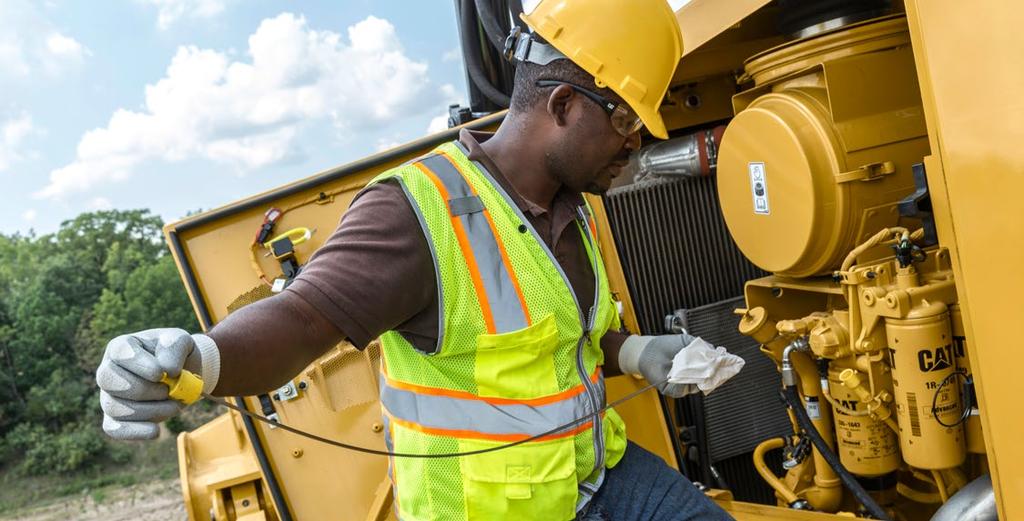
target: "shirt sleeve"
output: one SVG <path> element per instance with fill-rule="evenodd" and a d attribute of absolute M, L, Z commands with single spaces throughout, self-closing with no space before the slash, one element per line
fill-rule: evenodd
<path fill-rule="evenodd" d="M 436 320 L 422 320 L 432 312 L 437 316 L 437 284 L 430 250 L 411 205 L 397 181 L 389 181 L 374 185 L 363 192 L 343 216 L 337 229 L 313 255 L 293 282 L 286 290 L 300 297 L 321 313 L 360 349 L 386 330 L 400 330 L 412 344 L 430 343 L 437 337 Z"/>

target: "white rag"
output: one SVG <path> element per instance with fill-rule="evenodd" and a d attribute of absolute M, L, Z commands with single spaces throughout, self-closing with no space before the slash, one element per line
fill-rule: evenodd
<path fill-rule="evenodd" d="M 700 338 L 697 338 L 685 348 L 679 351 L 673 359 L 673 364 L 668 375 L 668 383 L 677 384 L 694 384 L 706 395 L 712 391 L 741 370 L 745 363 L 741 357 L 728 353 L 724 347 L 717 348 Z"/>

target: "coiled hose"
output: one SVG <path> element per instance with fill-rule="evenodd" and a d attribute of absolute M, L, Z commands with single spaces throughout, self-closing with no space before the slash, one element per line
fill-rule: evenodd
<path fill-rule="evenodd" d="M 460 25 L 460 35 L 466 68 L 468 74 L 471 80 L 485 98 L 503 108 L 508 108 L 510 104 L 510 96 L 498 89 L 487 75 L 483 62 L 482 51 L 480 44 L 478 20 L 475 14 L 475 0 L 460 0 L 458 17 Z"/>
<path fill-rule="evenodd" d="M 508 31 L 501 28 L 491 0 L 475 0 L 475 6 L 479 20 L 484 30 L 484 34 L 498 53 L 502 54 L 504 50 L 504 44 Z"/>
<path fill-rule="evenodd" d="M 873 517 L 880 520 L 892 521 L 888 515 L 863 488 L 852 474 L 847 471 L 840 461 L 838 457 L 829 447 L 815 427 L 808 415 L 797 392 L 796 385 L 784 387 L 784 395 L 787 403 L 793 412 L 799 424 L 805 431 L 816 448 L 829 465 L 837 474 L 848 489 Z"/>

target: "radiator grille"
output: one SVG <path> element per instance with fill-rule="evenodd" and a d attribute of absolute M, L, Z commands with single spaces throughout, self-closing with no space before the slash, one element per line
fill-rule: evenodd
<path fill-rule="evenodd" d="M 696 443 L 687 448 L 688 477 L 715 485 L 709 465 L 713 466 L 737 499 L 775 504 L 773 493 L 752 468 L 751 453 L 757 442 L 789 432 L 790 428 L 785 412 L 776 395 L 781 384 L 773 363 L 759 351 L 755 343 L 737 332 L 738 317 L 732 314 L 733 307 L 742 307 L 744 282 L 767 275 L 744 257 L 730 237 L 720 210 L 714 178 L 657 180 L 611 189 L 605 199 L 610 224 L 635 309 L 641 334 L 664 334 L 664 317 L 681 309 L 687 329 L 747 360 L 742 372 L 709 396 L 676 401 L 682 413 L 683 431 L 693 433 Z M 769 465 L 778 467 L 779 455 L 771 454 Z"/>
<path fill-rule="evenodd" d="M 654 180 L 613 189 L 606 195 L 606 204 L 613 234 L 626 277 L 641 332 L 646 335 L 663 333 L 663 318 L 678 308 L 693 308 L 741 295 L 745 281 L 767 275 L 743 257 L 729 234 L 720 210 L 714 177 L 695 179 Z"/>
<path fill-rule="evenodd" d="M 752 452 L 756 445 L 767 438 L 778 437 L 792 433 L 789 418 L 779 396 L 781 381 L 774 362 L 761 352 L 755 341 L 738 332 L 739 317 L 733 313 L 734 308 L 744 306 L 744 299 L 740 297 L 679 312 L 683 327 L 692 334 L 703 338 L 714 345 L 724 347 L 731 353 L 743 358 L 746 364 L 739 373 L 709 395 L 702 397 L 709 457 L 713 463 L 741 454 Z"/>
<path fill-rule="evenodd" d="M 759 503 L 769 505 L 776 505 L 777 502 L 774 491 L 768 484 L 764 482 L 751 463 L 751 455 L 745 454 L 715 463 L 715 467 L 733 493 L 734 499 L 738 501 Z M 781 448 L 766 452 L 765 459 L 766 465 L 777 475 L 783 475 Z"/>
<path fill-rule="evenodd" d="M 273 294 L 269 285 L 264 284 L 260 284 L 235 298 L 227 307 L 229 313 L 233 313 L 244 306 L 248 305 L 260 300 L 271 297 Z"/>

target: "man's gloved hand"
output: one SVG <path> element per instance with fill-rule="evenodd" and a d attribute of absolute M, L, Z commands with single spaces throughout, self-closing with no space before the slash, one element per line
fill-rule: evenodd
<path fill-rule="evenodd" d="M 699 391 L 709 393 L 737 373 L 744 364 L 743 358 L 728 353 L 723 347 L 717 349 L 701 339 L 684 333 L 676 335 L 652 336 L 631 336 L 623 343 L 619 353 L 619 367 L 624 373 L 641 374 L 651 383 L 655 383 L 662 394 L 676 399 Z"/>
<path fill-rule="evenodd" d="M 673 359 L 677 353 L 691 343 L 696 338 L 684 333 L 676 335 L 650 336 L 639 336 L 635 335 L 628 337 L 621 347 L 619 354 L 619 366 L 623 373 L 632 374 L 640 374 L 650 383 L 656 384 L 658 389 L 662 394 L 675 398 L 679 398 L 698 391 L 697 386 L 692 384 L 676 384 L 668 382 L 669 373 L 672 367 Z"/>
<path fill-rule="evenodd" d="M 96 381 L 101 390 L 100 401 L 104 413 L 103 430 L 113 438 L 125 440 L 154 439 L 159 435 L 158 423 L 176 415 L 184 405 L 168 397 L 169 387 L 160 381 L 165 373 L 171 377 L 178 377 L 184 368 L 203 378 L 203 393 L 210 393 L 216 386 L 220 370 L 220 357 L 218 349 L 210 337 L 200 334 L 190 335 L 184 330 L 173 328 L 147 330 L 117 337 L 109 342 L 96 375 Z"/>

